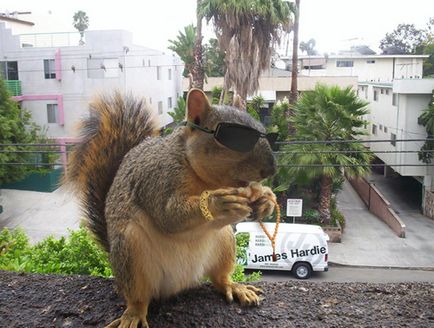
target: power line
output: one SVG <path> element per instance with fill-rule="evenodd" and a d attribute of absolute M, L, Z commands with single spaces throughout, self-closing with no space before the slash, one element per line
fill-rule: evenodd
<path fill-rule="evenodd" d="M 352 139 L 348 140 L 341 139 L 333 140 L 301 140 L 283 141 L 277 142 L 275 143 L 281 145 L 302 144 L 339 144 L 346 143 L 350 144 L 357 143 L 377 143 L 386 142 L 390 143 L 393 142 L 419 142 L 434 141 L 434 138 L 428 138 L 424 139 L 387 139 L 365 140 Z"/>
<path fill-rule="evenodd" d="M 125 59 L 137 57 L 142 57 L 143 59 L 147 59 L 155 57 L 161 57 L 166 56 L 165 60 L 172 59 L 178 59 L 180 58 L 171 55 L 165 54 L 124 54 L 117 52 L 107 52 L 93 53 L 89 52 L 87 55 L 82 53 L 81 55 L 73 54 L 66 54 L 62 53 L 61 58 L 69 61 L 76 60 L 80 61 L 90 59 Z M 47 55 L 47 54 L 35 56 L 26 56 L 12 55 L 4 57 L 2 61 L 11 62 L 23 62 L 42 61 L 46 59 L 55 59 L 54 51 L 52 55 Z"/>
<path fill-rule="evenodd" d="M 434 148 L 433 150 L 418 150 L 410 151 L 412 150 L 407 151 L 403 150 L 395 150 L 389 151 L 387 150 L 383 151 L 361 150 L 341 150 L 319 151 L 278 151 L 272 153 L 277 155 L 294 154 L 338 154 L 343 153 L 347 154 L 356 153 L 372 153 L 374 154 L 381 153 L 425 153 L 434 152 Z"/>
<path fill-rule="evenodd" d="M 294 167 L 298 168 L 305 167 L 309 168 L 310 167 L 314 168 L 325 167 L 335 167 L 339 168 L 344 167 L 382 167 L 386 166 L 395 167 L 430 167 L 434 166 L 434 164 L 289 164 L 285 165 L 283 164 L 279 164 L 278 167 Z M 9 165 L 17 166 L 21 165 L 38 166 L 62 166 L 65 164 L 59 163 L 41 163 L 37 162 L 33 163 L 27 162 L 12 162 L 10 163 L 0 163 L 0 165 L 6 166 Z"/>
<path fill-rule="evenodd" d="M 281 167 L 340 167 L 382 167 L 386 166 L 395 167 L 429 167 L 434 166 L 434 164 L 389 164 L 383 163 L 385 164 L 279 164 L 276 166 Z"/>
<path fill-rule="evenodd" d="M 110 70 L 119 70 L 123 71 L 124 69 L 141 68 L 143 69 L 157 67 L 184 67 L 184 64 L 164 64 L 160 65 L 156 65 L 146 66 L 141 65 L 133 66 L 123 66 L 105 67 L 105 69 L 101 67 L 81 68 L 76 68 L 72 69 L 72 67 L 67 69 L 60 69 L 61 72 L 68 72 L 72 71 L 73 73 L 77 71 L 86 71 L 101 70 L 105 71 Z M 23 73 L 38 73 L 45 72 L 45 70 L 43 69 L 37 69 L 33 70 L 18 70 L 18 74 Z"/>

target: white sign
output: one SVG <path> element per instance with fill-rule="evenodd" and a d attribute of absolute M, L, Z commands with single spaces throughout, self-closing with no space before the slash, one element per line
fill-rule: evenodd
<path fill-rule="evenodd" d="M 287 199 L 287 207 L 286 216 L 291 217 L 301 217 L 302 215 L 302 206 L 303 200 L 301 199 Z"/>

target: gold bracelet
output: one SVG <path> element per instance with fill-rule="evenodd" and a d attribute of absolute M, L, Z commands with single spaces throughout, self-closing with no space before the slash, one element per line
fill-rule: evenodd
<path fill-rule="evenodd" d="M 203 216 L 207 221 L 211 221 L 214 219 L 211 213 L 208 208 L 208 199 L 210 195 L 210 192 L 208 191 L 203 191 L 200 196 L 200 209 Z"/>

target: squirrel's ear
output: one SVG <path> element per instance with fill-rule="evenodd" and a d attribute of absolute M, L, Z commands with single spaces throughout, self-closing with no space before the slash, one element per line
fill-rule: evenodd
<path fill-rule="evenodd" d="M 241 109 L 242 108 L 241 103 L 241 97 L 239 95 L 235 95 L 233 101 L 233 106 L 237 108 L 237 109 Z"/>
<path fill-rule="evenodd" d="M 187 97 L 187 105 L 186 118 L 187 120 L 201 126 L 201 123 L 204 119 L 206 115 L 210 110 L 211 106 L 210 105 L 207 97 L 202 90 L 193 88 L 188 92 Z"/>

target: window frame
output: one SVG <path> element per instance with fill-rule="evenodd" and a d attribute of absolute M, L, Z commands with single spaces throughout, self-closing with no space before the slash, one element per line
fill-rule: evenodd
<path fill-rule="evenodd" d="M 392 133 L 390 135 L 390 144 L 395 147 L 396 145 L 396 138 L 397 140 L 396 134 Z"/>
<path fill-rule="evenodd" d="M 354 60 L 336 60 L 336 67 L 340 68 L 349 67 L 354 67 Z"/>
<path fill-rule="evenodd" d="M 47 124 L 58 124 L 58 104 L 52 103 L 48 103 L 50 104 L 46 104 L 47 120 Z M 52 120 L 50 123 L 50 116 L 51 116 L 54 116 L 54 123 Z M 50 115 L 50 110 L 52 111 Z"/>
<path fill-rule="evenodd" d="M 44 71 L 44 78 L 47 79 L 56 79 L 56 72 L 55 63 L 55 59 L 43 59 Z"/>

